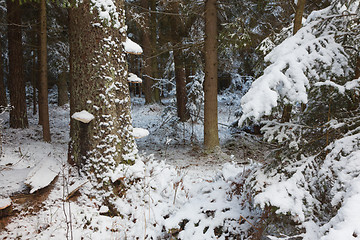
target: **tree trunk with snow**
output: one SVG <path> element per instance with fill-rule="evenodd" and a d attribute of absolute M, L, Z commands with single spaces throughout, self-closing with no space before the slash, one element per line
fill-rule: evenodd
<path fill-rule="evenodd" d="M 40 121 L 42 126 L 43 134 L 43 140 L 47 142 L 51 142 L 50 127 L 49 120 L 48 97 L 48 90 L 47 67 L 47 32 L 46 9 L 46 0 L 41 0 L 40 3 L 40 79 L 39 84 L 39 112 L 43 113 L 40 115 L 41 119 Z"/>
<path fill-rule="evenodd" d="M 8 44 L 9 66 L 9 74 L 8 85 L 10 93 L 10 103 L 12 107 L 10 114 L 10 126 L 13 128 L 28 128 L 28 123 L 26 101 L 25 85 L 24 74 L 23 51 L 22 42 L 21 19 L 21 9 L 19 1 L 6 0 L 7 10 L 8 36 Z"/>
<path fill-rule="evenodd" d="M 217 0 L 207 0 L 205 3 L 205 45 L 204 49 L 205 59 L 205 68 L 204 91 L 204 145 L 205 149 L 212 150 L 217 146 L 219 146 L 218 127 L 218 123 L 217 80 L 217 69 L 218 65 L 217 56 L 217 7 L 216 9 Z"/>
<path fill-rule="evenodd" d="M 123 0 L 113 1 L 119 14 L 118 22 L 112 18 L 110 22 L 99 18 L 100 14 L 96 8 L 90 13 L 91 4 L 90 0 L 83 0 L 78 6 L 71 9 L 69 13 L 70 21 L 70 73 L 71 77 L 70 86 L 70 109 L 71 115 L 84 109 L 96 117 L 90 122 L 85 123 L 72 119 L 70 132 L 71 138 L 69 146 L 69 161 L 75 163 L 90 176 L 95 177 L 99 189 L 109 190 L 111 182 L 106 175 L 111 173 L 119 163 L 132 163 L 136 156 L 136 146 L 132 132 L 130 109 L 130 97 L 127 79 L 128 74 L 125 54 L 122 43 L 126 38 L 124 4 Z"/>

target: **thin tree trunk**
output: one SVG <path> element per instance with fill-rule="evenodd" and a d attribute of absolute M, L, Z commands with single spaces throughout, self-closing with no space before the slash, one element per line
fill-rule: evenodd
<path fill-rule="evenodd" d="M 359 108 L 360 98 L 356 92 L 352 92 L 352 95 L 353 105 L 350 110 L 354 110 L 358 108 Z M 357 55 L 356 60 L 355 70 L 355 74 L 354 78 L 356 79 L 360 78 L 360 55 Z"/>
<path fill-rule="evenodd" d="M 291 117 L 292 105 L 290 104 L 286 104 L 283 109 L 282 118 L 281 116 L 281 121 L 282 123 L 289 122 Z"/>
<path fill-rule="evenodd" d="M 187 104 L 186 78 L 184 57 L 181 49 L 179 49 L 181 45 L 182 41 L 182 37 L 184 33 L 184 25 L 181 20 L 180 17 L 175 15 L 171 17 L 171 39 L 173 47 L 174 63 L 175 71 L 176 89 L 177 109 L 177 113 L 180 121 L 184 122 L 188 120 L 190 116 L 186 106 Z M 179 13 L 179 2 L 173 2 L 171 9 L 173 13 Z"/>
<path fill-rule="evenodd" d="M 293 31 L 293 35 L 295 35 L 297 32 L 302 26 L 302 20 L 305 7 L 306 1 L 307 0 L 298 0 L 296 10 L 294 21 Z"/>
<path fill-rule="evenodd" d="M 217 89 L 217 67 L 218 69 L 217 54 L 217 7 L 216 9 L 217 0 L 206 0 L 205 5 L 205 44 L 204 48 L 205 56 L 205 68 L 204 91 L 204 145 L 205 149 L 209 150 L 213 150 L 217 146 L 219 146 L 218 128 Z"/>
<path fill-rule="evenodd" d="M 152 78 L 152 57 L 151 59 L 152 51 L 151 40 L 150 38 L 152 29 L 150 29 L 149 18 L 150 13 L 149 10 L 149 1 L 147 0 L 142 0 L 141 3 L 142 8 L 146 9 L 147 10 L 143 12 L 144 20 L 143 33 L 142 37 L 143 59 L 143 78 L 144 82 L 143 83 L 144 87 L 145 101 L 146 104 L 150 104 L 155 102 L 155 100 L 153 96 L 153 88 L 152 88 L 154 83 Z"/>
<path fill-rule="evenodd" d="M 10 103 L 12 107 L 10 114 L 10 127 L 15 128 L 24 128 L 28 127 L 28 122 L 26 104 L 25 82 L 24 77 L 23 55 L 22 42 L 21 19 L 21 11 L 19 1 L 6 0 L 7 8 L 8 36 L 9 72 L 8 85 L 10 92 Z"/>
<path fill-rule="evenodd" d="M 37 82 L 38 76 L 37 78 L 38 67 L 37 69 L 38 65 L 36 59 L 35 52 L 37 51 L 34 51 L 34 53 L 32 61 L 32 71 L 31 82 L 33 90 L 32 94 L 33 108 L 33 115 L 36 115 L 37 113 L 37 103 L 38 105 L 37 98 Z"/>
<path fill-rule="evenodd" d="M 32 94 L 31 92 L 32 102 L 32 113 L 35 117 L 38 111 L 37 109 L 38 105 L 37 96 L 38 89 L 39 75 L 39 52 L 40 46 L 39 48 L 40 43 L 39 39 L 40 25 L 39 27 L 40 15 L 40 10 L 39 3 L 34 3 L 33 5 L 34 11 L 34 15 L 38 17 L 36 19 L 35 17 L 34 27 L 34 31 L 31 31 L 30 38 L 31 43 L 32 47 L 31 56 L 32 54 L 31 63 L 31 71 L 30 80 L 32 88 Z"/>
<path fill-rule="evenodd" d="M 2 51 L 1 40 L 0 38 L 0 106 L 7 106 L 6 89 L 6 87 L 4 81 L 4 67 L 3 63 L 4 59 L 2 55 Z"/>
<path fill-rule="evenodd" d="M 356 79 L 360 78 L 360 54 L 359 56 L 360 52 L 357 57 L 357 60 L 355 70 L 355 79 Z"/>
<path fill-rule="evenodd" d="M 174 50 L 174 59 L 175 71 L 176 87 L 177 109 L 177 113 L 179 118 L 181 122 L 184 122 L 188 120 L 190 116 L 188 111 L 186 107 L 187 101 L 186 80 L 185 64 L 184 61 L 182 54 L 182 50 Z"/>
<path fill-rule="evenodd" d="M 59 75 L 57 83 L 58 91 L 58 106 L 62 106 L 66 104 L 68 101 L 68 94 L 67 77 L 67 73 L 65 72 L 63 72 Z"/>
<path fill-rule="evenodd" d="M 306 2 L 306 0 L 298 0 L 296 10 L 294 21 L 293 30 L 293 34 L 294 36 L 297 32 L 302 26 L 302 22 L 303 14 Z M 289 122 L 291 117 L 292 105 L 290 104 L 286 104 L 284 107 L 282 115 L 281 122 Z M 302 104 L 301 107 L 302 110 L 305 110 L 306 106 L 305 104 Z"/>
<path fill-rule="evenodd" d="M 149 104 L 160 101 L 159 92 L 158 90 L 154 88 L 155 81 L 153 80 L 155 73 L 154 64 L 156 67 L 156 58 L 151 58 L 155 54 L 156 42 L 156 16 L 150 13 L 150 9 L 151 10 L 156 7 L 156 1 L 152 0 L 141 0 L 141 6 L 147 11 L 143 12 L 144 16 L 144 21 L 142 41 L 143 53 L 143 61 L 144 65 L 143 68 L 144 76 L 143 74 L 144 85 L 145 103 Z"/>
<path fill-rule="evenodd" d="M 40 3 L 40 79 L 39 94 L 42 98 L 39 98 L 39 112 L 41 108 L 42 116 L 41 114 L 42 119 L 41 120 L 43 133 L 43 137 L 44 141 L 49 142 L 51 141 L 50 128 L 49 122 L 48 99 L 48 91 L 47 68 L 47 33 L 46 10 L 46 0 L 41 0 Z"/>
<path fill-rule="evenodd" d="M 150 15 L 150 27 L 151 31 L 150 35 L 151 43 L 152 56 L 155 56 L 157 53 L 157 27 L 156 8 L 156 0 L 149 0 L 150 8 L 152 12 Z M 158 72 L 158 64 L 157 57 L 153 57 L 151 63 L 152 61 L 152 74 L 154 78 L 158 78 L 159 77 Z M 160 95 L 160 91 L 158 87 L 154 87 L 155 83 L 156 85 L 156 80 L 153 80 L 153 88 L 152 86 L 153 92 L 153 97 L 155 101 L 155 102 L 160 103 L 161 101 Z"/>
<path fill-rule="evenodd" d="M 36 28 L 37 36 L 37 42 L 36 46 L 37 56 L 37 64 L 36 68 L 37 72 L 37 80 L 36 84 L 37 88 L 37 94 L 38 100 L 37 98 L 38 104 L 38 108 L 39 120 L 38 124 L 41 125 L 44 123 L 42 122 L 44 118 L 43 115 L 43 110 L 40 106 L 43 101 L 42 99 L 43 95 L 43 94 L 40 93 L 41 89 L 40 82 L 41 75 L 40 77 L 41 67 L 40 59 L 41 53 L 41 20 L 40 5 L 39 3 L 38 18 L 38 23 Z"/>

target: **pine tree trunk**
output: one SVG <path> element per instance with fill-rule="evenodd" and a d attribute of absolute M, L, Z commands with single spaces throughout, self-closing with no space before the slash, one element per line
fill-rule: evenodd
<path fill-rule="evenodd" d="M 155 75 L 154 66 L 156 66 L 156 58 L 152 58 L 155 53 L 156 43 L 156 16 L 149 12 L 156 6 L 156 1 L 152 0 L 141 0 L 141 7 L 147 10 L 143 12 L 144 20 L 144 26 L 142 26 L 143 30 L 142 40 L 143 54 L 143 73 L 145 101 L 146 104 L 150 104 L 156 102 L 160 102 L 159 92 L 154 86 L 155 82 L 153 79 Z"/>
<path fill-rule="evenodd" d="M 47 67 L 47 33 L 46 10 L 46 0 L 41 0 L 40 3 L 40 66 L 39 97 L 39 111 L 41 110 L 42 114 L 41 115 L 42 119 L 41 119 L 43 134 L 43 140 L 47 142 L 51 142 L 50 128 L 49 121 L 48 98 L 48 90 Z"/>
<path fill-rule="evenodd" d="M 142 38 L 143 58 L 143 80 L 145 99 L 145 104 L 150 104 L 155 102 L 153 90 L 153 86 L 154 82 L 152 78 L 151 77 L 153 76 L 152 71 L 152 50 L 151 37 L 150 39 L 152 29 L 150 29 L 149 8 L 149 1 L 147 0 L 142 0 L 141 3 L 142 8 L 147 9 L 143 12 L 144 22 L 144 26 L 142 26 L 143 30 Z"/>
<path fill-rule="evenodd" d="M 157 19 L 155 11 L 156 13 L 156 0 L 149 0 L 150 8 L 152 12 L 150 15 L 150 36 L 151 42 L 152 58 L 151 62 L 153 63 L 151 65 L 152 69 L 152 74 L 154 78 L 158 78 L 158 64 L 157 57 L 153 57 L 157 54 Z M 155 102 L 160 103 L 161 101 L 160 95 L 160 91 L 158 87 L 152 87 L 153 91 L 153 97 Z M 153 85 L 155 85 L 157 80 L 153 80 Z"/>
<path fill-rule="evenodd" d="M 356 62 L 355 73 L 355 79 L 356 79 L 360 78 L 360 53 L 358 53 Z"/>
<path fill-rule="evenodd" d="M 176 88 L 177 110 L 177 114 L 181 122 L 184 122 L 188 120 L 190 116 L 188 111 L 186 107 L 187 101 L 186 80 L 185 64 L 184 61 L 183 57 L 182 50 L 175 50 L 173 51 L 174 55 L 175 75 L 176 84 Z"/>
<path fill-rule="evenodd" d="M 290 104 L 286 104 L 283 109 L 281 120 L 282 123 L 289 122 L 291 117 L 292 105 Z"/>
<path fill-rule="evenodd" d="M 12 108 L 10 112 L 10 127 L 15 128 L 24 128 L 28 127 L 28 123 L 26 103 L 25 83 L 24 76 L 23 54 L 22 43 L 21 18 L 21 11 L 19 1 L 6 0 L 7 8 L 8 37 L 9 72 L 8 86 L 10 93 L 10 104 Z"/>
<path fill-rule="evenodd" d="M 38 65 L 36 59 L 35 51 L 34 50 L 34 55 L 32 61 L 32 71 L 31 82 L 33 90 L 32 92 L 33 110 L 33 115 L 36 115 L 37 113 L 37 103 L 38 105 L 37 98 L 37 82 L 38 76 L 37 78 L 38 67 L 37 69 Z"/>
<path fill-rule="evenodd" d="M 213 150 L 217 146 L 219 146 L 218 128 L 217 89 L 217 70 L 218 66 L 217 57 L 217 10 L 216 6 L 217 2 L 216 0 L 206 0 L 205 5 L 205 44 L 204 48 L 205 58 L 205 68 L 204 91 L 204 145 L 205 149 L 209 150 Z"/>
<path fill-rule="evenodd" d="M 103 176 L 112 172 L 119 163 L 132 163 L 136 157 L 136 146 L 132 132 L 130 109 L 130 95 L 127 80 L 127 70 L 126 57 L 121 44 L 126 39 L 126 31 L 118 31 L 125 28 L 124 0 L 115 1 L 120 17 L 120 24 L 118 28 L 106 26 L 99 18 L 96 9 L 91 15 L 90 10 L 90 0 L 85 0 L 69 11 L 70 55 L 70 109 L 71 114 L 85 110 L 94 115 L 94 119 L 86 124 L 71 118 L 70 130 L 71 140 L 69 146 L 69 161 L 78 165 L 89 176 L 93 176 L 98 183 L 97 188 L 108 191 L 112 185 L 108 177 Z"/>
<path fill-rule="evenodd" d="M 303 13 L 305 8 L 306 0 L 298 0 L 295 14 L 293 30 L 293 34 L 294 36 L 301 27 L 302 27 L 302 23 Z"/>
<path fill-rule="evenodd" d="M 41 89 L 40 82 L 41 76 L 41 69 L 40 71 L 41 65 L 40 61 L 41 51 L 41 22 L 40 3 L 37 4 L 39 4 L 38 9 L 39 7 L 38 14 L 38 23 L 35 27 L 37 34 L 36 40 L 37 42 L 36 46 L 37 56 L 36 68 L 37 78 L 36 85 L 37 89 L 37 93 L 38 113 L 39 118 L 38 116 L 39 121 L 38 124 L 40 125 L 44 124 L 42 122 L 44 118 L 43 115 L 43 108 L 40 107 L 40 106 L 43 101 L 42 99 L 43 95 L 43 94 L 40 93 Z"/>
<path fill-rule="evenodd" d="M 6 89 L 6 87 L 4 81 L 4 67 L 3 63 L 4 59 L 2 55 L 2 51 L 1 40 L 0 38 L 0 106 L 7 106 Z"/>
<path fill-rule="evenodd" d="M 66 104 L 68 101 L 68 92 L 67 77 L 67 73 L 65 72 L 63 72 L 59 75 L 57 83 L 58 91 L 58 106 L 62 106 Z"/>
<path fill-rule="evenodd" d="M 181 47 L 182 43 L 182 37 L 184 32 L 183 25 L 179 16 L 175 15 L 171 17 L 171 39 L 173 47 L 174 63 L 175 71 L 176 89 L 177 109 L 177 113 L 179 118 L 182 123 L 188 120 L 190 116 L 187 107 L 186 75 L 185 70 L 185 64 L 183 55 Z M 171 8 L 171 12 L 178 14 L 179 12 L 179 2 L 173 2 Z"/>

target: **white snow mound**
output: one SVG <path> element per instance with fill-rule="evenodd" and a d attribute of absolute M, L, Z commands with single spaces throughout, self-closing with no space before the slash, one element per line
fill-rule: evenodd
<path fill-rule="evenodd" d="M 142 138 L 147 136 L 149 135 L 149 131 L 145 129 L 141 128 L 133 128 L 133 136 L 138 139 L 138 138 Z"/>
<path fill-rule="evenodd" d="M 136 74 L 130 73 L 129 72 L 128 80 L 129 82 L 134 83 L 142 83 L 142 79 L 137 76 Z"/>
<path fill-rule="evenodd" d="M 124 47 L 124 51 L 127 53 L 132 54 L 139 55 L 143 53 L 143 51 L 140 45 L 139 45 L 127 37 L 125 42 L 122 43 Z"/>
<path fill-rule="evenodd" d="M 49 185 L 59 173 L 60 171 L 60 163 L 55 160 L 51 159 L 47 159 L 38 163 L 29 173 L 25 181 L 25 184 L 29 186 L 31 188 L 30 193 L 32 193 Z"/>
<path fill-rule="evenodd" d="M 0 209 L 4 209 L 11 205 L 12 203 L 11 199 L 8 197 L 6 198 L 0 198 Z"/>

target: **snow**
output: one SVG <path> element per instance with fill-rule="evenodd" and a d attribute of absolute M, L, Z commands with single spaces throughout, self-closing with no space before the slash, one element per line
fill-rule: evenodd
<path fill-rule="evenodd" d="M 191 139 L 188 131 L 192 128 L 190 123 L 178 125 L 185 128 L 187 133 L 183 136 L 184 130 L 169 131 L 171 122 L 166 122 L 165 105 L 143 105 L 143 99 L 132 98 L 134 125 L 149 128 L 152 133 L 148 137 L 137 140 L 141 155 L 134 165 L 120 165 L 108 176 L 114 181 L 118 180 L 127 187 L 126 196 L 117 199 L 114 205 L 123 217 L 109 217 L 100 215 L 108 211 L 102 202 L 88 196 L 96 196 L 95 184 L 78 176 L 78 171 L 67 164 L 67 149 L 69 138 L 69 105 L 63 108 L 51 105 L 50 112 L 53 140 L 51 144 L 41 142 L 41 127 L 36 125 L 37 119 L 30 118 L 30 129 L 14 130 L 5 125 L 3 150 L 5 155 L 0 159 L 0 165 L 5 167 L 0 176 L 0 196 L 7 197 L 23 193 L 34 192 L 51 182 L 52 177 L 59 173 L 58 177 L 51 184 L 47 198 L 39 203 L 42 207 L 33 214 L 27 213 L 26 207 L 15 201 L 13 207 L 23 213 L 12 217 L 5 230 L 0 233 L 0 238 L 17 239 L 66 239 L 70 216 L 72 221 L 72 232 L 74 239 L 109 239 L 142 238 L 146 235 L 157 237 L 164 236 L 163 228 L 172 227 L 179 228 L 178 224 L 186 218 L 190 221 L 180 236 L 201 239 L 217 239 L 212 230 L 203 235 L 204 229 L 224 224 L 225 228 L 234 231 L 244 232 L 252 226 L 248 224 L 238 224 L 239 215 L 247 217 L 251 214 L 239 205 L 241 195 L 232 194 L 234 181 L 239 181 L 248 167 L 243 167 L 248 161 L 225 154 L 209 157 L 191 149 L 190 141 L 188 147 L 180 144 L 186 138 Z M 233 106 L 234 110 L 222 108 L 219 115 L 221 122 L 230 124 L 236 117 L 229 118 L 229 112 L 233 112 L 237 107 Z M 230 137 L 227 127 L 219 127 L 223 143 Z M 200 123 L 193 125 L 197 139 L 202 139 L 202 126 Z M 77 189 L 79 194 L 65 202 L 69 193 Z M 28 175 L 33 186 L 31 190 L 24 184 Z M 220 99 L 220 104 L 226 103 L 229 99 Z M 167 105 L 173 101 L 163 100 Z M 2 118 L 8 119 L 7 112 Z M 159 147 L 166 151 L 159 152 Z M 200 221 L 201 225 L 193 227 Z M 224 235 L 219 239 L 225 239 Z"/>
<path fill-rule="evenodd" d="M 149 135 L 149 131 L 145 129 L 141 128 L 133 128 L 133 134 L 136 139 L 145 137 Z"/>
<path fill-rule="evenodd" d="M 67 200 L 77 191 L 85 184 L 89 181 L 88 180 L 84 180 L 80 179 L 81 180 L 78 180 L 68 188 L 68 196 L 67 194 L 66 200 Z"/>
<path fill-rule="evenodd" d="M 67 163 L 67 148 L 69 140 L 69 106 L 62 107 L 50 106 L 53 140 L 51 144 L 41 142 L 41 129 L 37 124 L 38 118 L 30 118 L 30 129 L 10 129 L 8 125 L 8 114 L 1 115 L 0 123 L 4 126 L 3 155 L 0 159 L 0 207 L 13 199 L 14 214 L 0 233 L 0 238 L 15 239 L 228 239 L 234 237 L 250 238 L 248 234 L 264 215 L 261 209 L 270 205 L 276 214 L 289 217 L 305 229 L 299 237 L 310 240 L 353 239 L 360 233 L 360 204 L 359 149 L 360 129 L 355 127 L 346 134 L 339 129 L 339 137 L 325 149 L 323 162 L 319 161 L 319 156 L 301 156 L 297 159 L 285 159 L 296 164 L 285 165 L 281 170 L 265 168 L 268 162 L 264 161 L 267 149 L 263 150 L 253 143 L 259 139 L 245 136 L 233 139 L 227 126 L 236 119 L 233 115 L 235 109 L 239 108 L 237 99 L 225 95 L 219 97 L 219 133 L 224 152 L 227 140 L 236 147 L 226 153 L 217 150 L 212 156 L 202 152 L 203 128 L 201 121 L 179 123 L 173 110 L 174 98 L 163 99 L 163 104 L 144 105 L 144 99 L 131 98 L 134 124 L 148 129 L 130 128 L 134 135 L 149 137 L 136 140 L 141 154 L 136 158 L 129 156 L 134 165 L 118 164 L 115 170 L 108 171 L 105 177 L 118 185 L 119 196 L 110 203 L 121 215 L 113 217 L 104 216 L 110 210 L 100 199 L 105 196 L 110 196 L 110 192 L 98 192 L 98 183 L 81 178 L 77 169 Z M 341 85 L 329 80 L 328 75 L 344 76 L 343 64 L 347 63 L 341 48 L 332 36 L 320 37 L 313 32 L 317 29 L 315 22 L 326 13 L 327 9 L 310 14 L 304 28 L 275 48 L 266 58 L 269 64 L 262 77 L 258 78 L 241 101 L 243 113 L 240 124 L 248 119 L 258 120 L 264 115 L 269 115 L 280 101 L 294 104 L 307 102 L 309 88 L 325 86 L 335 88 L 341 93 L 358 87 L 359 79 Z M 298 150 L 299 137 L 296 131 L 299 126 L 291 123 L 280 124 L 267 120 L 264 127 L 266 139 L 286 143 Z M 117 17 L 112 0 L 92 0 L 92 10 L 97 9 L 100 17 L 105 22 Z M 51 184 L 46 194 L 38 192 L 45 198 L 36 203 L 31 202 L 27 205 L 16 200 L 17 195 L 25 196 Z M 125 51 L 140 54 L 143 49 L 128 38 L 124 44 Z M 88 122 L 95 117 L 84 110 L 74 114 L 72 118 Z M 331 200 L 323 203 L 316 196 L 319 185 L 324 187 Z M 321 220 L 313 213 L 322 209 L 323 204 L 333 211 Z M 193 110 L 202 113 L 202 98 L 201 93 L 193 102 Z M 326 124 L 334 129 L 344 126 L 344 122 L 333 120 Z M 197 76 L 198 82 L 190 88 L 195 94 L 201 86 L 202 76 Z M 314 71 L 320 65 L 331 68 L 330 72 Z M 79 190 L 79 194 L 70 200 L 66 194 Z M 248 158 L 247 151 L 255 152 L 250 157 L 258 158 L 254 161 Z M 290 239 L 295 236 L 279 238 L 270 235 L 269 239 Z M 107 167 L 102 162 L 94 168 Z M 129 99 L 117 99 L 113 101 L 129 101 Z M 116 151 L 111 145 L 107 151 Z M 113 124 L 108 122 L 103 125 L 109 127 Z M 109 139 L 118 137 L 112 134 Z M 220 234 L 214 231 L 220 228 Z M 29 190 L 25 184 L 31 185 Z"/>
<path fill-rule="evenodd" d="M 115 3 L 111 0 L 91 0 L 91 4 L 90 11 L 93 12 L 96 10 L 100 19 L 102 24 L 106 25 L 110 25 L 114 27 L 115 28 L 120 28 L 121 24 L 120 25 L 119 12 L 120 9 L 117 9 Z M 93 23 L 93 25 L 98 26 L 100 27 L 101 25 L 97 23 Z"/>
<path fill-rule="evenodd" d="M 60 171 L 60 163 L 57 161 L 52 159 L 48 159 L 44 161 L 40 161 L 29 173 L 24 183 L 30 187 L 30 193 L 32 193 L 49 185 L 59 173 Z"/>
<path fill-rule="evenodd" d="M 318 82 L 313 85 L 315 86 L 330 86 L 338 90 L 339 93 L 344 94 L 346 90 L 349 90 L 354 89 L 359 87 L 359 79 L 355 79 L 355 80 L 347 82 L 346 83 L 344 86 L 340 85 L 329 80 L 327 80 L 324 82 Z"/>
<path fill-rule="evenodd" d="M 323 36 L 317 36 L 316 27 L 319 22 L 316 20 L 309 22 L 303 27 L 293 36 L 289 37 L 271 51 L 265 58 L 269 65 L 264 71 L 263 75 L 254 81 L 250 89 L 241 100 L 241 105 L 243 113 L 239 121 L 239 125 L 243 124 L 248 120 L 252 120 L 257 122 L 265 115 L 270 115 L 272 111 L 278 104 L 281 101 L 288 104 L 308 103 L 307 90 L 313 85 L 318 86 L 322 84 L 330 84 L 329 82 L 316 84 L 312 81 L 318 81 L 323 78 L 326 79 L 330 76 L 340 76 L 344 75 L 344 70 L 347 66 L 347 59 L 341 45 L 335 41 L 335 36 L 332 34 L 327 34 Z M 312 18 L 316 19 L 315 15 L 311 15 Z M 321 69 L 329 69 L 327 72 Z M 318 72 L 314 69 L 320 69 Z"/>
<path fill-rule="evenodd" d="M 124 47 L 124 51 L 127 53 L 138 55 L 142 54 L 143 52 L 142 48 L 136 43 L 129 38 L 127 37 L 125 42 L 122 43 Z"/>
<path fill-rule="evenodd" d="M 0 196 L 0 210 L 6 208 L 12 204 L 12 201 L 9 197 L 5 198 L 1 198 Z"/>
<path fill-rule="evenodd" d="M 129 72 L 128 80 L 129 82 L 134 83 L 142 83 L 142 79 L 137 76 L 136 74 L 130 73 Z"/>
<path fill-rule="evenodd" d="M 28 174 L 30 170 L 29 168 L 20 169 L 6 168 L 8 169 L 3 169 L 1 170 L 0 181 L 0 190 L 1 194 L 0 195 L 6 196 L 10 196 L 11 194 L 21 192 L 25 190 L 26 189 L 26 185 L 24 183 Z"/>
<path fill-rule="evenodd" d="M 75 112 L 71 117 L 76 120 L 80 121 L 84 123 L 88 123 L 94 119 L 96 117 L 87 111 L 85 110 L 80 111 L 82 112 Z"/>
<path fill-rule="evenodd" d="M 237 175 L 244 170 L 239 167 L 235 165 L 237 164 L 231 163 L 226 163 L 223 165 L 222 174 L 223 176 L 225 181 L 233 181 L 235 180 Z"/>
<path fill-rule="evenodd" d="M 101 206 L 99 210 L 99 213 L 107 213 L 109 210 L 110 209 L 106 206 Z"/>

